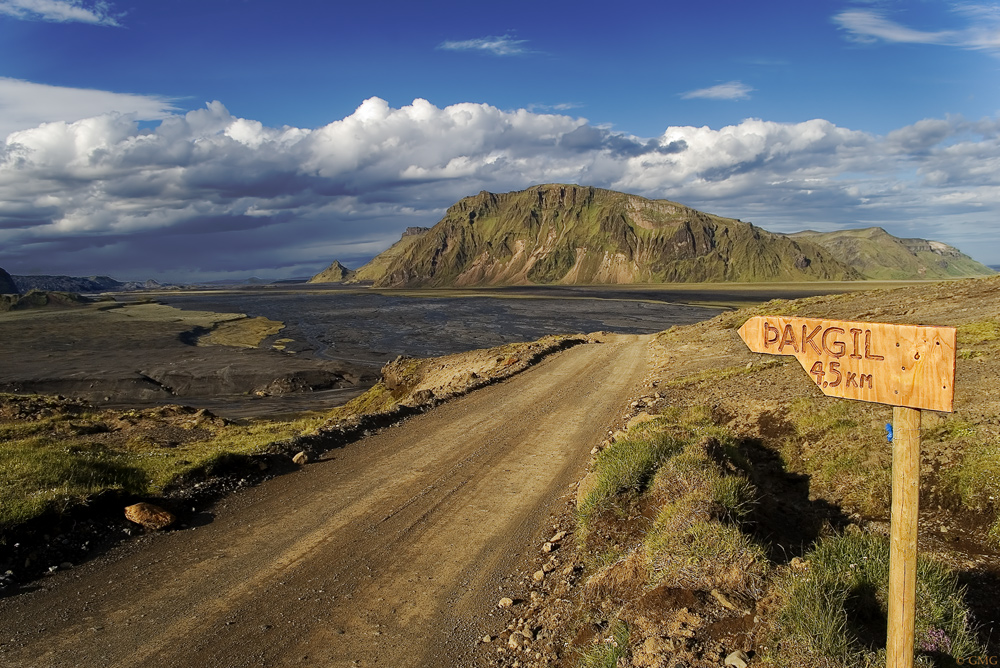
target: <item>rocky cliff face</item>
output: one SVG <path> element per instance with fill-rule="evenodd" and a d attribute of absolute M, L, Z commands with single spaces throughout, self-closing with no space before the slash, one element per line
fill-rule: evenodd
<path fill-rule="evenodd" d="M 850 280 L 862 277 L 815 244 L 767 232 L 750 224 L 707 214 L 667 200 L 653 200 L 599 188 L 553 184 L 502 194 L 483 192 L 455 203 L 435 227 L 393 247 L 391 257 L 378 257 L 370 263 L 380 271 L 369 277 L 377 287 L 507 285 L 539 283 L 582 284 L 723 281 L 750 281 Z"/>

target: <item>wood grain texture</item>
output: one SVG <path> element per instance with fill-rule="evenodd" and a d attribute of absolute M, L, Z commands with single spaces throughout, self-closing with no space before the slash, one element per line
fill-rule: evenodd
<path fill-rule="evenodd" d="M 921 410 L 896 406 L 893 412 L 893 426 L 892 502 L 890 538 L 890 569 L 887 640 L 887 668 L 912 668 L 914 661 L 914 643 L 919 495 Z"/>
<path fill-rule="evenodd" d="M 955 368 L 956 328 L 842 321 L 779 316 L 754 316 L 739 329 L 740 336 L 753 352 L 795 356 L 823 393 L 829 396 L 915 408 L 951 412 L 953 408 Z"/>

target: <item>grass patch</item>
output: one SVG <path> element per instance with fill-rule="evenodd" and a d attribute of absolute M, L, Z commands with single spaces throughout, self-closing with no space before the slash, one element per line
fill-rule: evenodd
<path fill-rule="evenodd" d="M 220 323 L 211 332 L 199 338 L 199 345 L 224 345 L 237 347 L 252 348 L 259 347 L 264 339 L 281 331 L 285 326 L 282 322 L 274 321 L 264 317 L 257 317 L 253 318 L 243 318 Z"/>
<path fill-rule="evenodd" d="M 891 485 L 891 449 L 888 444 L 884 425 L 892 420 L 890 408 L 874 404 L 825 398 L 799 398 L 793 401 L 788 412 L 788 419 L 794 427 L 794 435 L 783 439 L 778 446 L 789 470 L 810 475 L 810 484 L 828 498 L 849 509 L 871 517 L 888 516 Z"/>
<path fill-rule="evenodd" d="M 367 415 L 385 412 L 392 409 L 396 405 L 397 400 L 381 380 L 363 394 L 351 400 L 345 405 L 332 409 L 327 415 L 328 421 L 334 421 L 338 419 L 345 419 L 352 416 Z"/>
<path fill-rule="evenodd" d="M 888 588 L 889 550 L 887 538 L 858 532 L 824 539 L 807 556 L 808 567 L 803 571 L 787 573 L 776 585 L 779 604 L 770 632 L 772 639 L 762 658 L 765 666 L 818 665 L 834 667 L 885 666 L 885 640 Z M 964 603 L 964 591 L 948 568 L 926 557 L 918 558 L 916 628 L 918 665 L 953 665 L 954 660 L 982 653 L 970 624 L 970 614 Z"/>
<path fill-rule="evenodd" d="M 598 455 L 594 468 L 596 483 L 577 510 L 578 521 L 581 536 L 585 537 L 591 520 L 600 512 L 608 508 L 614 500 L 623 495 L 637 496 L 645 491 L 657 469 L 668 458 L 681 450 L 684 445 L 669 434 L 659 433 L 641 437 L 630 437 L 616 442 Z"/>
<path fill-rule="evenodd" d="M 605 638 L 597 641 L 584 651 L 578 664 L 579 668 L 617 668 L 620 660 L 626 660 L 629 655 L 629 644 L 630 632 L 626 622 L 616 621 L 611 627 L 611 633 Z"/>
<path fill-rule="evenodd" d="M 681 387 L 709 380 L 717 382 L 740 376 L 753 374 L 765 369 L 788 364 L 788 360 L 780 358 L 772 358 L 760 362 L 756 362 L 751 366 L 744 365 L 706 370 L 663 383 L 663 387 Z"/>
<path fill-rule="evenodd" d="M 718 589 L 755 597 L 760 595 L 769 565 L 763 548 L 743 533 L 740 526 L 752 513 L 757 504 L 758 493 L 750 481 L 741 475 L 726 473 L 718 461 L 726 461 L 722 445 L 716 438 L 708 437 L 687 445 L 683 451 L 664 464 L 656 474 L 651 493 L 664 502 L 651 529 L 644 538 L 643 547 L 650 568 L 652 584 L 668 583 L 672 587 L 695 589 Z"/>
<path fill-rule="evenodd" d="M 201 418 L 193 409 L 165 408 L 138 411 L 90 413 L 73 404 L 45 406 L 45 398 L 0 396 L 0 404 L 34 407 L 29 410 L 42 412 L 33 419 L 3 419 L 0 423 L 0 528 L 10 527 L 48 512 L 61 512 L 96 495 L 111 492 L 134 496 L 154 496 L 180 477 L 195 471 L 211 472 L 214 468 L 237 457 L 258 454 L 275 441 L 286 439 L 320 425 L 321 416 L 286 422 L 261 422 L 239 425 Z"/>
<path fill-rule="evenodd" d="M 115 490 L 141 495 L 149 486 L 149 474 L 136 465 L 134 456 L 95 445 L 83 443 L 72 445 L 55 444 L 41 437 L 28 437 L 5 442 L 0 448 L 0 527 L 9 526 L 26 521 L 49 510 L 61 510 L 90 496 L 110 490 Z"/>
<path fill-rule="evenodd" d="M 942 472 L 942 483 L 959 498 L 963 506 L 977 512 L 990 512 L 994 518 L 988 533 L 989 540 L 995 547 L 1000 548 L 1000 444 L 993 442 L 981 442 L 969 446 L 958 465 Z"/>

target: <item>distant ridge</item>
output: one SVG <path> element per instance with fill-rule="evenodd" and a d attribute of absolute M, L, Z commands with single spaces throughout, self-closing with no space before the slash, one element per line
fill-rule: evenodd
<path fill-rule="evenodd" d="M 143 290 L 152 290 L 170 286 L 164 286 L 154 280 L 122 282 L 107 276 L 98 276 L 82 277 L 43 275 L 33 275 L 29 276 L 12 276 L 14 283 L 22 294 L 32 290 L 38 290 L 52 292 L 93 293 Z"/>
<path fill-rule="evenodd" d="M 941 242 L 915 238 L 898 238 L 878 227 L 822 233 L 810 230 L 787 235 L 792 238 L 809 240 L 821 245 L 839 260 L 855 268 L 867 278 L 883 280 L 938 279 L 992 275 L 994 270 L 974 260 L 957 249 Z"/>
<path fill-rule="evenodd" d="M 863 277 L 815 243 L 771 233 L 745 222 L 704 213 L 670 201 L 649 199 L 609 190 L 575 185 L 549 184 L 499 195 L 485 191 L 457 202 L 433 228 L 404 235 L 395 245 L 358 270 L 354 280 L 369 280 L 382 287 L 466 286 L 542 284 L 606 284 L 720 281 L 756 282 L 775 281 L 853 280 Z"/>

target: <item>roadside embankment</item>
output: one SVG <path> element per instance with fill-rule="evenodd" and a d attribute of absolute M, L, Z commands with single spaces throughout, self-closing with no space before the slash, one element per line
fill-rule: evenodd
<path fill-rule="evenodd" d="M 623 418 L 628 425 L 595 449 L 588 475 L 578 483 L 555 523 L 568 537 L 535 546 L 535 570 L 527 572 L 480 649 L 482 658 L 506 666 L 520 665 L 672 667 L 820 665 L 835 668 L 884 664 L 891 453 L 885 431 L 892 407 L 825 397 L 794 359 L 752 354 L 738 337 L 737 328 L 753 314 L 788 314 L 816 318 L 957 326 L 958 336 L 955 413 L 924 412 L 922 453 L 916 648 L 918 665 L 948 665 L 960 659 L 999 654 L 1000 584 L 1000 409 L 994 387 L 1000 368 L 1000 280 L 996 277 L 797 300 L 778 300 L 658 334 L 651 344 L 652 373 Z"/>
<path fill-rule="evenodd" d="M 365 394 L 332 411 L 307 414 L 294 419 L 232 422 L 203 409 L 174 405 L 137 409 L 108 409 L 63 397 L 0 394 L 0 543 L 8 547 L 0 555 L 0 585 L 26 582 L 65 563 L 77 563 L 93 550 L 143 530 L 124 519 L 121 508 L 137 501 L 152 501 L 187 521 L 209 502 L 234 491 L 295 468 L 294 455 L 307 460 L 450 399 L 524 371 L 550 354 L 597 338 L 579 335 L 546 337 L 542 340 L 428 359 L 399 359 L 385 366 L 386 377 Z"/>

